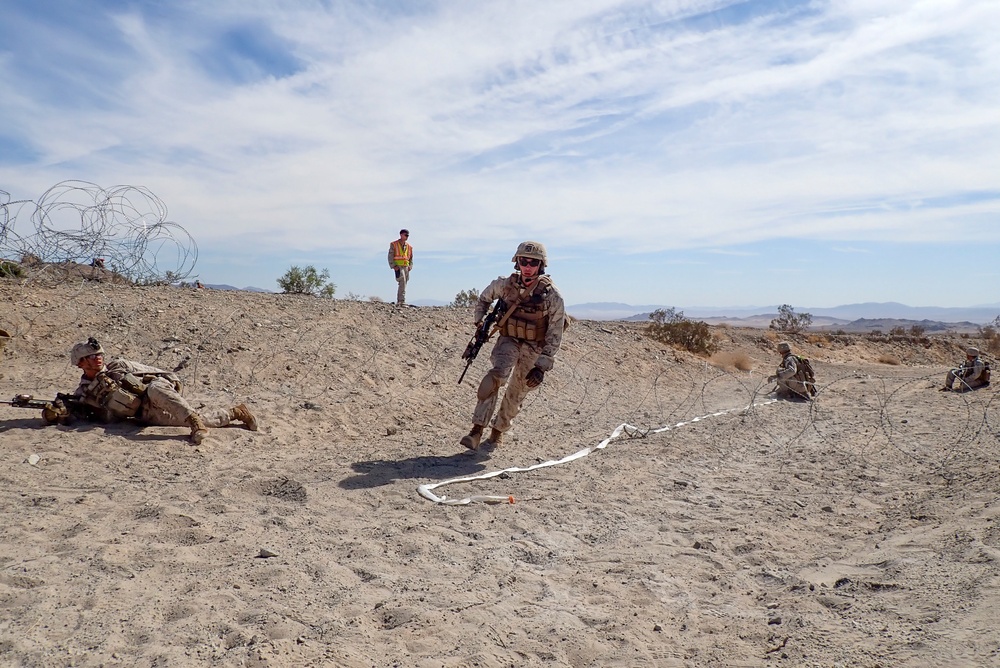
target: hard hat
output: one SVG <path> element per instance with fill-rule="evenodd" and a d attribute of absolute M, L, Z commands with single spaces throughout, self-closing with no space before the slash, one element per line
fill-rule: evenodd
<path fill-rule="evenodd" d="M 518 257 L 523 257 L 532 258 L 540 260 L 543 265 L 548 265 L 547 260 L 546 251 L 544 245 L 538 242 L 532 241 L 526 241 L 520 243 L 514 256 L 511 261 L 516 262 Z"/>

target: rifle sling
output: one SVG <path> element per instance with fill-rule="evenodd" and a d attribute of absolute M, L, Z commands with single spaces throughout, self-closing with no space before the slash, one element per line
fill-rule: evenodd
<path fill-rule="evenodd" d="M 503 326 L 508 319 L 518 307 L 533 295 L 536 288 L 541 282 L 541 276 L 539 276 L 526 294 L 519 294 L 518 302 L 514 305 L 509 305 L 503 316 L 499 322 L 495 324 L 489 335 L 490 338 L 494 332 L 502 331 Z"/>

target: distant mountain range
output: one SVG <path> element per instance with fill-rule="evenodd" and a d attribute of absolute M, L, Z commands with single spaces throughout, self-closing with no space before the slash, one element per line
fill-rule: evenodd
<path fill-rule="evenodd" d="M 969 307 L 914 307 L 895 302 L 877 303 L 870 302 L 844 305 L 828 308 L 794 307 L 796 313 L 808 313 L 813 316 L 813 328 L 843 325 L 857 320 L 953 323 L 973 326 L 992 322 L 1000 313 L 1000 304 L 984 305 Z M 758 307 L 675 307 L 688 318 L 704 320 L 713 324 L 724 323 L 747 326 L 767 326 L 773 318 L 778 317 L 778 305 Z M 672 307 L 660 305 L 631 305 L 623 303 L 602 302 L 572 305 L 567 307 L 567 312 L 578 318 L 596 320 L 628 320 L 647 321 L 650 313 L 658 309 L 667 309 Z"/>
<path fill-rule="evenodd" d="M 895 302 L 867 302 L 826 308 L 794 307 L 796 313 L 808 313 L 813 316 L 812 329 L 843 329 L 847 331 L 869 331 L 876 329 L 887 331 L 897 326 L 909 327 L 917 323 L 928 331 L 948 329 L 959 331 L 975 330 L 978 326 L 993 322 L 1000 314 L 1000 303 L 966 307 L 915 307 Z M 675 307 L 687 317 L 704 321 L 710 324 L 729 324 L 734 326 L 765 327 L 778 315 L 778 305 L 773 306 Z M 648 321 L 650 313 L 658 309 L 668 309 L 672 307 L 663 305 L 634 305 L 616 302 L 595 302 L 567 306 L 567 312 L 576 318 L 592 320 Z M 273 293 L 274 291 L 250 286 L 241 288 L 226 284 L 206 284 L 207 288 L 222 290 L 240 290 L 263 293 Z M 416 306 L 447 306 L 450 302 L 428 299 L 414 301 Z"/>

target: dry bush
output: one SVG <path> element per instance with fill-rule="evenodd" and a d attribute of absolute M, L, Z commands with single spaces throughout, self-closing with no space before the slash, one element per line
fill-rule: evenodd
<path fill-rule="evenodd" d="M 709 360 L 712 365 L 722 369 L 733 370 L 748 371 L 752 369 L 753 364 L 751 357 L 746 353 L 742 351 L 724 351 L 713 354 Z"/>
<path fill-rule="evenodd" d="M 831 337 L 827 334 L 809 334 L 806 338 L 807 342 L 814 345 L 818 344 L 829 343 L 831 342 Z"/>
<path fill-rule="evenodd" d="M 370 303 L 383 303 L 384 301 L 382 298 L 376 295 L 373 295 L 368 298 Z"/>
<path fill-rule="evenodd" d="M 985 347 L 987 352 L 994 356 L 1000 356 L 1000 337 L 995 337 L 986 340 Z"/>
<path fill-rule="evenodd" d="M 995 356 L 1000 355 L 1000 315 L 990 323 L 979 328 L 979 335 L 984 341 L 984 347 L 986 351 Z"/>
<path fill-rule="evenodd" d="M 682 348 L 696 354 L 709 355 L 716 351 L 718 347 L 707 324 L 702 321 L 692 321 L 674 308 L 668 309 L 657 309 L 649 315 L 651 322 L 644 328 L 644 334 L 649 337 L 664 344 Z"/>
<path fill-rule="evenodd" d="M 877 361 L 882 364 L 891 365 L 901 365 L 901 360 L 895 356 L 887 353 L 883 353 L 878 357 Z"/>

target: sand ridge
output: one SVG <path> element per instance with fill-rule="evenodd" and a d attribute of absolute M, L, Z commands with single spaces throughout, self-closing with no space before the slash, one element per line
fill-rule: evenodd
<path fill-rule="evenodd" d="M 184 429 L 107 425 L 42 426 L 36 414 L 0 405 L 0 496 L 0 665 L 669 666 L 988 665 L 1000 659 L 998 576 L 998 432 L 992 388 L 962 395 L 935 391 L 971 338 L 935 337 L 928 345 L 794 337 L 793 344 L 815 362 L 822 394 L 811 404 L 780 402 L 654 432 L 659 427 L 750 404 L 777 363 L 774 332 L 714 327 L 723 351 L 750 358 L 752 371 L 739 371 L 650 341 L 636 323 L 575 321 L 555 368 L 530 398 L 504 445 L 488 459 L 466 454 L 456 440 L 468 430 L 475 389 L 489 358 L 484 351 L 460 386 L 461 353 L 470 334 L 466 311 L 281 295 L 82 283 L 47 286 L 0 280 L 0 327 L 13 334 L 4 351 L 0 390 L 44 397 L 74 388 L 79 375 L 65 357 L 72 343 L 92 335 L 123 356 L 179 371 L 196 406 L 246 402 L 260 417 L 260 432 L 219 428 L 199 447 L 187 443 Z M 437 506 L 416 494 L 418 484 L 546 461 L 598 444 L 624 421 L 640 431 L 572 464 L 480 480 L 447 493 L 513 495 L 516 504 Z"/>

